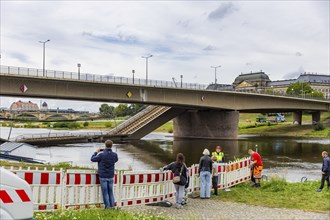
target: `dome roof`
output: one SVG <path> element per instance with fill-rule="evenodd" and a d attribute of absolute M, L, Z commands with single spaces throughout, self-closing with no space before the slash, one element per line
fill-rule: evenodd
<path fill-rule="evenodd" d="M 254 73 L 242 74 L 235 78 L 235 80 L 233 84 L 239 84 L 243 81 L 255 82 L 258 81 L 258 82 L 262 81 L 267 82 L 271 81 L 268 76 L 268 75 L 263 72 L 258 72 Z"/>

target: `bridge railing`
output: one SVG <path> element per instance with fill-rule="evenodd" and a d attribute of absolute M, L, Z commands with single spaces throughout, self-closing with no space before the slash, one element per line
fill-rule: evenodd
<path fill-rule="evenodd" d="M 27 135 L 29 134 L 21 135 L 14 137 L 14 140 L 17 141 L 29 139 L 39 139 L 56 138 L 60 138 L 77 137 L 75 138 L 84 137 L 88 137 L 99 136 L 105 133 L 100 132 L 88 132 L 80 133 L 62 132 L 58 132 L 54 133 L 47 133 L 33 134 Z"/>
<path fill-rule="evenodd" d="M 86 208 L 93 206 L 99 207 L 103 206 L 103 202 L 102 197 L 99 179 L 96 170 L 47 170 L 46 168 L 42 170 L 18 167 L 3 167 L 10 170 L 26 181 L 31 186 L 35 211 L 47 211 L 71 208 L 77 209 Z M 115 206 L 119 207 L 153 203 L 163 201 L 175 196 L 175 189 L 172 182 L 173 178 L 173 173 L 169 171 L 163 172 L 156 170 L 150 170 L 146 171 L 116 171 L 114 179 L 114 188 Z M 225 189 L 237 184 L 250 180 L 249 158 L 244 158 L 233 162 L 220 164 L 218 167 L 219 176 L 218 189 Z M 198 165 L 193 165 L 188 168 L 190 182 L 189 180 L 188 192 L 194 192 L 200 189 L 199 184 Z"/>
<path fill-rule="evenodd" d="M 207 85 L 200 84 L 196 83 L 183 83 L 179 83 L 175 84 L 174 82 L 170 81 L 154 80 L 150 79 L 146 80 L 147 79 L 133 78 L 125 77 L 110 75 L 101 75 L 86 73 L 69 72 L 65 71 L 49 70 L 45 70 L 45 75 L 42 69 L 29 68 L 21 67 L 16 67 L 0 65 L 1 74 L 16 75 L 20 75 L 38 77 L 48 78 L 67 79 L 74 80 L 111 83 L 122 84 L 139 85 L 155 87 L 164 87 L 181 88 L 199 90 L 203 90 L 207 88 Z"/>

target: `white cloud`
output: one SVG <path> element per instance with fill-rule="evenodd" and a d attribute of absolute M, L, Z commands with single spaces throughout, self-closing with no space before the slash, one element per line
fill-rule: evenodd
<path fill-rule="evenodd" d="M 51 39 L 46 48 L 46 65 L 48 69 L 75 71 L 77 63 L 82 63 L 81 72 L 104 74 L 114 73 L 123 76 L 131 76 L 131 70 L 136 69 L 136 77 L 144 78 L 145 68 L 145 60 L 140 57 L 147 54 L 155 55 L 150 60 L 149 67 L 150 79 L 169 80 L 183 74 L 185 81 L 196 83 L 209 83 L 214 81 L 212 65 L 221 65 L 218 82 L 231 84 L 238 73 L 263 70 L 274 80 L 280 79 L 288 73 L 301 69 L 311 72 L 329 74 L 329 6 L 328 1 L 247 1 L 234 2 L 214 1 L 166 1 L 160 2 L 104 1 L 1 1 L 1 64 L 6 65 L 42 68 L 42 45 L 37 41 Z"/>

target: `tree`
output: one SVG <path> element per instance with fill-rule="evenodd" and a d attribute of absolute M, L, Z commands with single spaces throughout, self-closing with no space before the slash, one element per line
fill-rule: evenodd
<path fill-rule="evenodd" d="M 135 114 L 143 109 L 145 106 L 144 104 L 132 104 L 129 106 L 131 110 L 131 113 L 129 114 Z"/>
<path fill-rule="evenodd" d="M 120 104 L 115 108 L 116 116 L 125 116 L 130 115 L 130 109 L 128 105 L 126 104 Z"/>
<path fill-rule="evenodd" d="M 113 118 L 114 116 L 115 111 L 115 107 L 111 106 L 110 106 L 107 104 L 102 104 L 100 108 L 99 109 L 101 116 L 107 118 Z"/>
<path fill-rule="evenodd" d="M 286 94 L 294 95 L 298 96 L 313 97 L 323 97 L 323 93 L 317 91 L 311 88 L 311 86 L 307 84 L 309 83 L 303 82 L 297 82 L 288 86 L 287 91 L 286 89 Z"/>

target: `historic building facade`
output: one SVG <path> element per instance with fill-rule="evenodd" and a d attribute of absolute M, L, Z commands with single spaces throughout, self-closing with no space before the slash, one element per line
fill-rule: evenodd
<path fill-rule="evenodd" d="M 270 80 L 268 75 L 261 71 L 262 72 L 251 73 L 245 74 L 241 74 L 237 77 L 233 83 L 233 90 L 237 91 L 248 92 L 262 92 L 271 91 L 275 93 L 282 94 L 286 94 L 286 91 L 289 85 L 298 82 L 306 82 L 315 90 L 323 93 L 326 99 L 330 99 L 330 75 L 325 75 L 305 73 L 301 74 L 298 78 L 294 79 L 283 80 L 273 81 Z"/>
<path fill-rule="evenodd" d="M 30 101 L 26 102 L 22 102 L 21 100 L 18 101 L 11 104 L 10 109 L 12 111 L 39 111 L 39 108 L 37 104 L 33 103 Z"/>

